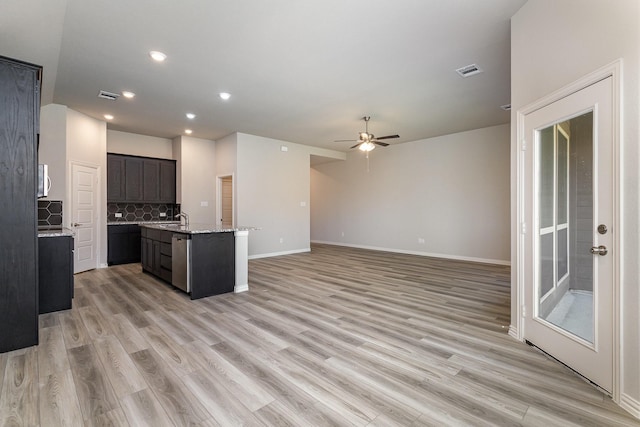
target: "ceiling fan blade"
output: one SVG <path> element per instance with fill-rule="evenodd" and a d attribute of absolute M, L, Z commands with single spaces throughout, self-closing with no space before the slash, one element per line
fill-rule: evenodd
<path fill-rule="evenodd" d="M 389 144 L 384 142 L 376 141 L 378 140 L 372 140 L 374 141 L 370 141 L 373 142 L 375 144 L 385 147 L 390 145 Z"/>
<path fill-rule="evenodd" d="M 352 142 L 357 140 L 354 139 L 345 139 L 341 140 L 334 140 L 334 142 Z"/>
<path fill-rule="evenodd" d="M 377 140 L 388 139 L 399 138 L 399 135 L 388 135 L 386 136 L 378 137 L 374 138 Z"/>
<path fill-rule="evenodd" d="M 349 148 L 351 149 L 355 148 L 361 145 L 361 143 L 357 143 L 359 144 L 354 145 L 351 147 Z"/>

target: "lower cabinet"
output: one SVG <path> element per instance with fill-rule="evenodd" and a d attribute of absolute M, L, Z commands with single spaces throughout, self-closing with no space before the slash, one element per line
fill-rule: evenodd
<path fill-rule="evenodd" d="M 73 280 L 73 237 L 69 236 L 57 236 L 55 237 L 42 237 L 38 238 L 38 247 L 39 251 L 38 260 L 39 267 L 38 271 L 39 277 L 39 314 L 62 310 L 71 309 L 74 287 Z"/>
<path fill-rule="evenodd" d="M 136 263 L 141 261 L 141 231 L 139 226 L 135 224 L 128 224 L 124 225 L 108 225 L 108 265 L 114 265 L 132 263 Z"/>
<path fill-rule="evenodd" d="M 143 226 L 140 240 L 141 242 L 141 262 L 143 270 L 153 274 L 158 277 L 170 283 L 172 279 L 172 259 L 171 244 L 172 232 L 145 228 Z"/>

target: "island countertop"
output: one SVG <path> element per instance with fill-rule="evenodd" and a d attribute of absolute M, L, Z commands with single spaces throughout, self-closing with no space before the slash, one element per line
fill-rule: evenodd
<path fill-rule="evenodd" d="M 224 228 L 215 224 L 197 223 L 189 224 L 188 226 L 179 224 L 143 223 L 138 224 L 142 227 L 167 231 L 171 231 L 176 233 L 189 234 L 198 234 L 221 233 L 243 231 L 248 231 L 259 230 L 259 227 L 245 226 L 230 228 Z"/>

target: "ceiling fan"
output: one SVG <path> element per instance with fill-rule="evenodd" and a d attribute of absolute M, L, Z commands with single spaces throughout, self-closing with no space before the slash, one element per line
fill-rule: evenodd
<path fill-rule="evenodd" d="M 376 137 L 372 134 L 368 132 L 368 123 L 370 119 L 370 116 L 365 116 L 361 119 L 365 121 L 365 132 L 359 133 L 359 138 L 356 140 L 349 139 L 343 140 L 336 140 L 335 142 L 357 141 L 358 143 L 349 148 L 352 149 L 358 147 L 362 151 L 367 152 L 371 151 L 378 145 L 385 147 L 389 145 L 389 144 L 385 142 L 381 142 L 381 140 L 399 138 L 399 135 L 389 135 L 380 137 Z"/>

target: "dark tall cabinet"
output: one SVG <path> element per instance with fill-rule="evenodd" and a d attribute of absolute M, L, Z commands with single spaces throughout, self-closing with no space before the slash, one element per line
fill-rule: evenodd
<path fill-rule="evenodd" d="M 38 344 L 38 280 L 36 195 L 37 191 L 37 141 L 39 110 L 41 67 L 6 58 L 0 56 L 0 200 L 4 207 L 0 220 L 0 353 Z"/>

